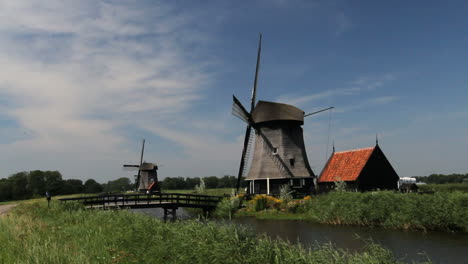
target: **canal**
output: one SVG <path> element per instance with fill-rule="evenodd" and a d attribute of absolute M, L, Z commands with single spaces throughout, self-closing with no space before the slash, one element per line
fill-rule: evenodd
<path fill-rule="evenodd" d="M 434 263 L 468 264 L 468 234 L 456 234 L 440 232 L 429 232 L 427 233 L 364 227 L 336 226 L 317 224 L 304 221 L 292 220 L 262 220 L 251 217 L 244 217 L 225 222 L 250 227 L 254 233 L 265 234 L 273 239 L 281 239 L 289 241 L 292 243 L 300 243 L 307 247 L 312 247 L 318 244 L 331 243 L 337 247 L 351 251 L 362 251 L 366 244 L 366 241 L 370 240 L 381 245 L 385 248 L 390 250 L 395 256 L 405 262 L 410 263 L 414 261 L 423 261 L 429 259 Z M 161 209 L 138 209 L 132 211 L 148 214 L 155 217 L 161 218 L 163 214 Z M 180 208 L 177 213 L 180 219 L 187 219 L 193 217 L 190 213 Z"/>

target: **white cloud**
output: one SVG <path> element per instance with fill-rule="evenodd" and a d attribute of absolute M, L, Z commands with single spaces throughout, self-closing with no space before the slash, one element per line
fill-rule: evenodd
<path fill-rule="evenodd" d="M 174 12 L 162 3 L 152 1 L 150 7 L 140 7 L 138 3 L 126 4 L 120 2 L 88 1 L 0 1 L 0 78 L 0 94 L 8 103 L 8 108 L 2 106 L 5 115 L 14 120 L 19 127 L 9 131 L 31 131 L 28 137 L 12 137 L 15 141 L 3 143 L 0 159 L 5 160 L 31 158 L 41 154 L 33 164 L 40 164 L 40 160 L 56 159 L 66 163 L 86 155 L 88 160 L 100 160 L 103 156 L 116 162 L 129 155 L 124 147 L 128 139 L 122 135 L 122 127 L 136 124 L 150 115 L 153 122 L 163 121 L 190 108 L 193 103 L 201 98 L 208 76 L 204 71 L 202 63 L 191 63 L 194 54 L 187 55 L 183 47 L 192 41 L 202 37 L 200 32 L 188 32 L 183 28 L 192 23 L 193 16 Z M 84 177 L 66 166 L 64 173 L 70 177 Z M 19 167 L 11 163 L 9 173 Z M 165 131 L 150 130 L 157 134 L 165 135 Z M 27 166 L 20 169 L 33 169 Z"/>

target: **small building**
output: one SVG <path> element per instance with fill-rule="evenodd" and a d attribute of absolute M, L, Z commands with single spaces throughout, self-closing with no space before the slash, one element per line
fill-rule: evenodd
<path fill-rule="evenodd" d="M 337 182 L 345 182 L 347 190 L 366 191 L 381 189 L 392 190 L 398 190 L 398 185 L 399 177 L 382 151 L 378 144 L 374 147 L 338 152 L 333 152 L 319 177 L 318 182 L 319 191 L 328 191 L 334 189 Z"/>

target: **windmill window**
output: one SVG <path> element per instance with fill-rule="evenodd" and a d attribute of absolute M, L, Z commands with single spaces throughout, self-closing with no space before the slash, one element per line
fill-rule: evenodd
<path fill-rule="evenodd" d="M 295 159 L 293 158 L 291 159 L 289 159 L 290 165 L 292 167 L 294 167 L 295 163 Z"/>
<path fill-rule="evenodd" d="M 273 148 L 273 152 L 272 153 L 273 155 L 277 155 L 278 153 L 278 148 Z"/>
<path fill-rule="evenodd" d="M 293 188 L 300 188 L 302 187 L 302 183 L 301 179 L 292 179 L 291 178 L 290 183 Z"/>

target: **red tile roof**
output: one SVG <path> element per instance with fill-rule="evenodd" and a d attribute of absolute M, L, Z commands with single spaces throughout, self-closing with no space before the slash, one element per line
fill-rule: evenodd
<path fill-rule="evenodd" d="M 355 181 L 358 177 L 368 160 L 375 148 L 376 147 L 367 148 L 347 151 L 339 152 L 335 152 L 329 160 L 326 166 L 323 170 L 317 182 L 349 181 Z"/>

